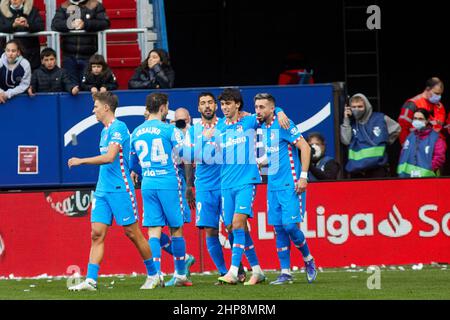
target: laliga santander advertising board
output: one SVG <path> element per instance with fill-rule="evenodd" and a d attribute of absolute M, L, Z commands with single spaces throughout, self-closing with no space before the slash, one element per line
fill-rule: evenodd
<path fill-rule="evenodd" d="M 386 264 L 400 264 L 440 262 L 450 262 L 450 198 L 448 194 L 450 179 L 407 179 L 398 180 L 309 183 L 308 190 L 306 219 L 301 225 L 318 266 L 325 267 L 343 267 L 353 263 L 362 266 Z M 86 274 L 90 243 L 90 206 L 93 195 L 91 189 L 72 191 L 15 193 L 0 193 L 0 276 L 37 276 L 42 274 L 55 275 L 68 274 L 71 266 L 79 266 L 81 274 Z M 113 225 L 106 238 L 104 259 L 100 270 L 101 274 L 133 273 L 144 273 L 145 269 L 138 253 L 119 226 Z M 250 228 L 262 269 L 279 269 L 273 228 L 267 225 L 266 200 L 266 185 L 259 185 L 254 205 L 254 218 L 250 220 Z M 195 256 L 197 261 L 190 270 L 194 272 L 215 270 L 214 266 L 207 252 L 204 239 L 192 223 L 185 226 L 184 232 L 187 244 L 187 251 Z M 173 273 L 173 259 L 163 252 L 162 263 L 163 272 Z M 298 249 L 291 247 L 292 265 L 303 267 Z M 230 248 L 222 225 L 220 237 L 224 246 Z M 226 262 L 230 262 L 230 250 L 225 248 Z M 141 195 L 137 191 L 137 200 L 141 205 Z"/>

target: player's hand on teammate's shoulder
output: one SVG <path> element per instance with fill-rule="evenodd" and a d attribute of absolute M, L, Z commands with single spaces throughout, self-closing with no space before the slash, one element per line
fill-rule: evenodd
<path fill-rule="evenodd" d="M 130 176 L 132 181 L 135 187 L 138 184 L 139 180 L 139 175 L 133 171 L 131 171 Z"/>
<path fill-rule="evenodd" d="M 73 157 L 68 160 L 68 164 L 69 168 L 74 167 L 72 166 L 77 166 L 81 164 L 82 164 L 81 159 L 79 158 Z"/>
<path fill-rule="evenodd" d="M 307 185 L 308 184 L 307 179 L 301 178 L 300 178 L 295 185 L 295 190 L 297 194 L 300 194 L 306 191 Z"/>
<path fill-rule="evenodd" d="M 277 114 L 278 120 L 278 121 L 281 127 L 287 130 L 288 129 L 290 128 L 290 121 L 286 114 L 282 111 L 281 111 Z"/>

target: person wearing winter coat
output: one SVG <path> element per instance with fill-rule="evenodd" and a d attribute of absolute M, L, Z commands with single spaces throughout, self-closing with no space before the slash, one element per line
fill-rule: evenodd
<path fill-rule="evenodd" d="M 110 21 L 102 4 L 96 0 L 67 0 L 58 8 L 52 22 L 51 26 L 52 30 L 65 33 L 72 31 L 85 31 L 89 33 L 102 31 L 110 28 Z M 67 72 L 72 76 L 77 83 L 81 83 L 82 78 L 90 57 L 98 51 L 97 35 L 93 34 L 74 33 L 69 35 L 62 36 L 62 63 Z M 73 18 L 79 15 L 79 18 Z"/>
<path fill-rule="evenodd" d="M 33 0 L 1 0 L 0 5 L 0 32 L 5 33 L 26 32 L 33 33 L 43 31 L 45 27 L 44 21 L 40 15 L 38 9 L 33 6 Z M 29 61 L 33 70 L 40 67 L 40 48 L 39 37 L 22 37 L 18 36 L 14 38 L 20 40 L 20 41 L 25 49 L 22 53 L 23 57 Z M 5 47 L 5 41 L 1 39 L 1 48 Z"/>
<path fill-rule="evenodd" d="M 136 70 L 133 76 L 129 81 L 128 85 L 129 89 L 166 89 L 173 88 L 174 85 L 175 73 L 171 66 L 168 54 L 163 49 L 155 49 L 150 51 L 148 56 Z"/>
<path fill-rule="evenodd" d="M 41 67 L 33 71 L 31 80 L 31 84 L 28 90 L 28 93 L 31 97 L 40 92 L 67 92 L 76 95 L 79 91 L 79 87 L 72 79 L 63 68 L 58 67 L 56 63 L 56 52 L 50 48 L 44 48 L 41 53 Z"/>
<path fill-rule="evenodd" d="M 117 79 L 106 62 L 103 56 L 98 54 L 95 54 L 90 58 L 89 63 L 82 80 L 81 85 L 81 91 L 91 91 L 92 93 L 109 91 L 118 89 Z"/>

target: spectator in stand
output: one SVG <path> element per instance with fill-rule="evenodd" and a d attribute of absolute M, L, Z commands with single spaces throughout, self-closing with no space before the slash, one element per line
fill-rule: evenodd
<path fill-rule="evenodd" d="M 25 32 L 33 33 L 43 31 L 45 28 L 44 22 L 37 8 L 33 6 L 33 0 L 1 0 L 0 5 L 0 32 L 6 33 Z M 39 68 L 40 64 L 40 48 L 39 37 L 16 37 L 16 39 L 20 40 L 23 46 L 26 50 L 21 54 L 28 60 L 31 65 L 32 70 Z M 2 39 L 1 43 L 1 47 L 4 48 L 5 42 Z"/>
<path fill-rule="evenodd" d="M 79 91 L 79 87 L 78 86 L 67 73 L 65 69 L 59 68 L 56 64 L 56 52 L 50 48 L 44 48 L 41 53 L 41 67 L 33 72 L 31 80 L 31 85 L 28 90 L 29 96 L 34 96 L 36 92 L 68 92 L 73 95 L 77 95 Z"/>
<path fill-rule="evenodd" d="M 91 33 L 105 30 L 110 27 L 110 21 L 102 4 L 96 0 L 71 0 L 63 2 L 57 10 L 51 25 L 52 30 L 66 33 L 72 31 L 85 31 Z M 66 35 L 62 37 L 62 49 L 63 57 L 62 61 L 64 69 L 71 75 L 78 84 L 81 83 L 82 78 L 90 57 L 98 51 L 97 35 L 91 34 L 74 33 L 73 35 Z M 79 15 L 79 18 L 73 18 Z"/>
<path fill-rule="evenodd" d="M 174 86 L 175 73 L 171 66 L 168 54 L 163 49 L 155 49 L 150 52 L 148 56 L 136 70 L 133 76 L 129 81 L 129 89 L 168 89 Z"/>
<path fill-rule="evenodd" d="M 341 141 L 344 145 L 349 146 L 348 161 L 344 169 L 350 173 L 350 178 L 380 178 L 388 176 L 388 158 L 386 150 L 387 145 L 394 143 L 400 133 L 400 125 L 389 117 L 382 113 L 374 112 L 372 106 L 366 96 L 362 94 L 356 94 L 350 98 L 349 106 L 345 106 L 344 117 L 340 130 Z"/>
<path fill-rule="evenodd" d="M 118 87 L 117 81 L 115 76 L 106 62 L 103 56 L 98 54 L 94 54 L 89 60 L 89 64 L 86 70 L 81 83 L 81 91 L 91 91 L 91 93 L 111 91 L 117 89 Z"/>
<path fill-rule="evenodd" d="M 325 180 L 337 180 L 340 169 L 339 163 L 334 159 L 326 155 L 326 148 L 325 139 L 321 133 L 317 132 L 309 133 L 307 140 L 312 149 L 311 156 L 311 164 L 309 168 L 309 177 L 308 177 L 310 181 Z"/>
<path fill-rule="evenodd" d="M 414 112 L 412 124 L 414 129 L 408 136 L 403 145 L 397 170 L 400 177 L 432 177 L 440 175 L 440 168 L 445 164 L 446 149 L 445 142 L 433 128 L 429 120 L 431 116 L 429 111 L 420 107 Z"/>
<path fill-rule="evenodd" d="M 398 120 L 402 130 L 399 139 L 401 144 L 403 145 L 407 137 L 414 129 L 412 125 L 413 117 L 414 113 L 418 108 L 422 108 L 426 110 L 430 113 L 430 122 L 434 130 L 440 134 L 441 138 L 445 139 L 442 131 L 445 121 L 446 112 L 444 106 L 440 101 L 444 90 L 444 84 L 438 77 L 434 77 L 428 80 L 427 79 L 425 90 L 417 96 L 406 101 L 401 110 Z"/>
<path fill-rule="evenodd" d="M 31 77 L 31 70 L 29 62 L 22 55 L 21 43 L 17 40 L 14 39 L 7 42 L 4 53 L 2 55 L 0 61 L 0 103 L 4 103 L 13 97 L 26 91 L 30 85 Z"/>

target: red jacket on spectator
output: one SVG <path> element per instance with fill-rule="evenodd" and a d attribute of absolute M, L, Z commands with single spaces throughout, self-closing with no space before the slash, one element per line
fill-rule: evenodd
<path fill-rule="evenodd" d="M 422 94 L 419 95 L 406 101 L 402 108 L 398 121 L 402 129 L 400 133 L 399 139 L 402 146 L 407 137 L 411 132 L 413 128 L 412 125 L 412 121 L 414 113 L 418 108 L 423 108 L 430 112 L 430 122 L 433 126 L 433 128 L 436 132 L 440 133 L 441 138 L 445 140 L 445 137 L 442 132 L 443 127 L 445 123 L 445 119 L 446 115 L 445 109 L 442 103 L 434 104 L 428 101 Z"/>

